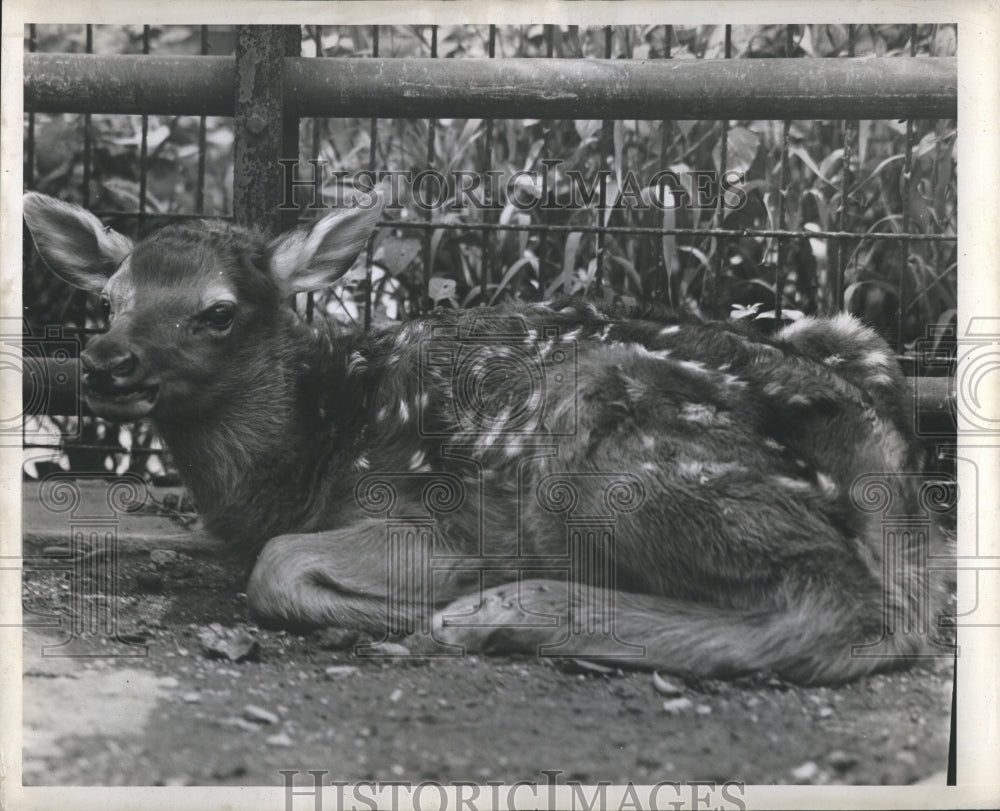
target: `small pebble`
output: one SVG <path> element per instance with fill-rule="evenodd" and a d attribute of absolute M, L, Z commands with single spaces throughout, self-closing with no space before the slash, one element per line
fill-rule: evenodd
<path fill-rule="evenodd" d="M 663 702 L 663 709 L 667 712 L 675 715 L 687 710 L 693 706 L 693 702 L 689 699 L 684 697 L 672 699 Z"/>
<path fill-rule="evenodd" d="M 350 676 L 360 672 L 358 667 L 351 665 L 333 665 L 325 668 L 324 673 L 329 679 Z"/>
<path fill-rule="evenodd" d="M 677 697 L 682 695 L 683 691 L 679 686 L 661 677 L 654 671 L 652 678 L 654 689 L 661 694 L 670 697 Z"/>
<path fill-rule="evenodd" d="M 268 745 L 280 747 L 291 747 L 294 743 L 287 734 L 282 732 L 267 737 L 265 740 Z"/>
<path fill-rule="evenodd" d="M 243 708 L 243 717 L 247 720 L 262 724 L 277 724 L 280 720 L 277 715 L 263 708 L 249 704 Z"/>
<path fill-rule="evenodd" d="M 712 713 L 712 709 L 711 706 L 704 704 L 698 704 L 695 709 L 697 714 L 702 715 L 707 715 Z"/>
<path fill-rule="evenodd" d="M 386 642 L 371 643 L 370 649 L 371 653 L 376 656 L 388 656 L 392 657 L 403 656 L 407 656 L 411 653 L 405 646 L 397 643 Z"/>
<path fill-rule="evenodd" d="M 185 703 L 201 703 L 201 695 L 197 692 L 188 692 L 183 695 L 182 698 Z"/>
<path fill-rule="evenodd" d="M 150 551 L 150 559 L 153 564 L 158 566 L 176 562 L 178 555 L 176 551 L 172 550 L 164 550 L 158 549 Z"/>
<path fill-rule="evenodd" d="M 818 714 L 820 718 L 827 718 L 833 716 L 835 711 L 830 706 L 825 706 L 820 709 Z"/>
<path fill-rule="evenodd" d="M 222 659 L 227 659 L 234 662 L 253 661 L 259 659 L 260 651 L 260 645 L 258 640 L 244 630 L 224 627 L 217 623 L 213 623 L 199 632 L 199 640 L 205 653 L 211 658 Z"/>
<path fill-rule="evenodd" d="M 845 771 L 851 768 L 857 764 L 857 758 L 841 750 L 836 750 L 827 755 L 827 761 L 831 767 L 840 771 Z"/>
<path fill-rule="evenodd" d="M 819 774 L 819 767 L 814 761 L 808 761 L 793 769 L 791 772 L 796 781 L 805 782 L 813 779 Z"/>
<path fill-rule="evenodd" d="M 403 691 L 399 688 L 395 688 L 389 696 L 389 701 L 394 703 L 399 701 L 403 694 Z"/>

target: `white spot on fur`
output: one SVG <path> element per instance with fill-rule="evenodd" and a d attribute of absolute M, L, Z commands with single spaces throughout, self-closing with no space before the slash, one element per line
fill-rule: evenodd
<path fill-rule="evenodd" d="M 376 417 L 377 421 L 381 421 L 385 420 L 388 416 L 389 410 L 387 406 L 382 406 L 377 412 Z"/>
<path fill-rule="evenodd" d="M 651 462 L 646 462 L 641 465 L 641 469 L 648 472 L 655 472 L 659 470 L 659 466 Z"/>
<path fill-rule="evenodd" d="M 399 406 L 399 417 L 401 422 L 405 423 L 409 420 L 410 412 L 408 407 L 405 401 L 400 401 Z"/>
<path fill-rule="evenodd" d="M 827 495 L 831 496 L 836 494 L 838 489 L 836 484 L 831 477 L 824 473 L 818 471 L 817 475 L 817 479 L 821 489 Z"/>
<path fill-rule="evenodd" d="M 837 366 L 842 364 L 844 360 L 842 356 L 838 354 L 833 354 L 823 359 L 823 363 L 830 366 Z"/>
<path fill-rule="evenodd" d="M 813 490 L 810 482 L 804 480 L 791 478 L 784 476 L 776 475 L 770 477 L 771 481 L 778 485 L 797 492 L 805 492 Z"/>
<path fill-rule="evenodd" d="M 659 335 L 664 336 L 677 333 L 682 328 L 678 325 L 671 325 L 664 328 L 660 330 Z"/>
<path fill-rule="evenodd" d="M 703 484 L 726 473 L 735 472 L 746 472 L 746 468 L 741 464 L 733 462 L 710 462 L 690 460 L 683 460 L 678 463 L 677 468 L 679 474 L 684 477 L 698 479 L 699 483 Z"/>
<path fill-rule="evenodd" d="M 643 357 L 658 360 L 666 360 L 670 358 L 671 354 L 669 350 L 651 350 L 641 344 L 620 344 L 626 346 L 639 355 Z"/>
<path fill-rule="evenodd" d="M 775 440 L 771 438 L 765 438 L 763 441 L 764 446 L 777 451 L 785 451 L 785 446 Z"/>
<path fill-rule="evenodd" d="M 683 368 L 700 373 L 704 373 L 708 372 L 708 368 L 703 363 L 696 361 L 682 360 L 677 363 Z"/>
<path fill-rule="evenodd" d="M 809 400 L 805 395 L 799 394 L 792 394 L 788 399 L 788 403 L 794 405 L 809 405 Z"/>
<path fill-rule="evenodd" d="M 601 332 L 598 337 L 602 341 L 607 341 L 612 328 L 612 325 L 609 324 L 603 328 Z"/>
<path fill-rule="evenodd" d="M 698 403 L 685 403 L 681 410 L 680 415 L 683 420 L 695 423 L 708 425 L 728 422 L 728 419 L 723 415 L 719 415 L 714 406 Z"/>
<path fill-rule="evenodd" d="M 353 467 L 356 470 L 368 470 L 370 466 L 369 459 L 364 455 L 363 455 L 354 460 Z"/>
<path fill-rule="evenodd" d="M 417 450 L 411 457 L 409 464 L 410 470 L 416 470 L 424 464 L 425 458 L 425 454 L 423 450 Z"/>
<path fill-rule="evenodd" d="M 569 342 L 577 340 L 582 332 L 582 328 L 577 328 L 561 336 L 561 340 Z"/>
<path fill-rule="evenodd" d="M 642 434 L 641 438 L 642 442 L 644 448 L 648 450 L 652 450 L 656 447 L 656 443 L 654 438 L 650 435 L 646 434 Z"/>
<path fill-rule="evenodd" d="M 426 411 L 428 407 L 429 403 L 429 394 L 425 392 L 420 395 L 419 402 L 419 406 L 422 411 Z"/>
<path fill-rule="evenodd" d="M 529 329 L 525 338 L 524 343 L 528 344 L 536 342 L 538 337 L 537 331 L 534 329 Z"/>

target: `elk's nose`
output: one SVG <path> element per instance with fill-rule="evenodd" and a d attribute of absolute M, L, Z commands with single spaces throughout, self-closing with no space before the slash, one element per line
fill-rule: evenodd
<path fill-rule="evenodd" d="M 81 353 L 80 357 L 84 372 L 89 376 L 96 376 L 120 378 L 127 378 L 135 371 L 137 364 L 137 357 L 131 351 L 121 351 L 110 354 L 95 352 L 90 348 Z"/>

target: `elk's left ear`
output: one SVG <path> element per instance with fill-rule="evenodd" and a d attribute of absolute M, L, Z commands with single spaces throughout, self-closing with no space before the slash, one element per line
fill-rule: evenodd
<path fill-rule="evenodd" d="M 295 230 L 277 237 L 271 245 L 270 252 L 271 268 L 287 294 L 317 290 L 334 282 L 349 270 L 375 228 L 384 207 L 384 189 L 376 188 L 372 193 L 354 203 L 352 207 L 333 211 L 307 228 Z"/>

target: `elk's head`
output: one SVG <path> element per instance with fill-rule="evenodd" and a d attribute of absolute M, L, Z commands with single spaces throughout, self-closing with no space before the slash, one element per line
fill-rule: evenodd
<path fill-rule="evenodd" d="M 182 421 L 254 384 L 253 377 L 276 372 L 260 362 L 253 364 L 293 321 L 288 303 L 293 293 L 318 289 L 342 276 L 351 266 L 373 230 L 384 205 L 382 191 L 325 216 L 307 228 L 293 231 L 270 241 L 260 233 L 221 221 L 203 220 L 168 226 L 137 242 L 107 228 L 91 212 L 35 192 L 24 196 L 25 218 L 39 253 L 52 272 L 73 286 L 100 294 L 109 330 L 91 341 L 81 356 L 85 396 L 95 415 L 118 421 L 129 421 L 145 416 Z"/>

